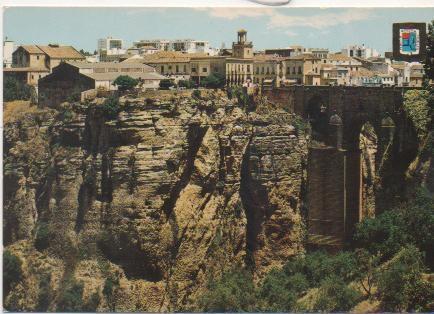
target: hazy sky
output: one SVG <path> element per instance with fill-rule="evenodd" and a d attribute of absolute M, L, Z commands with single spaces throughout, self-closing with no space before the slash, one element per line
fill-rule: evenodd
<path fill-rule="evenodd" d="M 349 44 L 357 43 L 373 47 L 382 52 L 392 50 L 392 22 L 428 22 L 434 18 L 434 8 L 411 9 L 407 8 L 388 9 L 383 8 L 365 9 L 347 8 L 343 9 L 279 8 L 197 8 L 33 8 L 7 8 L 4 13 L 4 35 L 20 44 L 40 44 L 55 43 L 72 45 L 76 48 L 92 51 L 96 49 L 97 39 L 109 36 L 122 38 L 128 46 L 135 40 L 161 38 L 190 38 L 210 41 L 212 46 L 219 48 L 224 41 L 229 48 L 236 37 L 236 31 L 241 28 L 248 30 L 248 39 L 253 41 L 255 49 L 278 48 L 299 44 L 307 47 L 328 48 L 335 52 Z"/>

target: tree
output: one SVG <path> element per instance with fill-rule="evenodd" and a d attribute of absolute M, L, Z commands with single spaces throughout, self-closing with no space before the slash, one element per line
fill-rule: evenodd
<path fill-rule="evenodd" d="M 139 82 L 139 80 L 133 78 L 127 75 L 123 75 L 119 76 L 114 80 L 112 84 L 115 85 L 117 85 L 119 90 L 122 91 L 127 91 L 131 90 L 135 87 L 136 87 Z"/>
<path fill-rule="evenodd" d="M 82 311 L 83 301 L 83 297 L 84 283 L 75 281 L 75 279 L 71 278 L 66 283 L 66 287 L 63 291 L 60 297 L 57 309 L 58 311 L 67 312 L 78 312 Z"/>
<path fill-rule="evenodd" d="M 353 289 L 347 286 L 347 284 L 340 278 L 336 276 L 330 276 L 322 281 L 318 291 L 318 295 L 315 301 L 314 305 L 314 309 L 319 311 L 334 312 L 345 312 L 350 310 L 357 304 L 361 297 L 360 293 Z"/>
<path fill-rule="evenodd" d="M 259 293 L 259 297 L 261 301 L 261 307 L 263 311 L 284 312 L 290 312 L 294 311 L 296 301 L 299 296 L 310 287 L 306 278 L 303 274 L 299 273 L 290 276 L 286 276 L 281 270 L 273 269 L 267 275 L 260 287 Z"/>
<path fill-rule="evenodd" d="M 47 311 L 50 304 L 51 298 L 51 286 L 50 288 L 51 274 L 49 273 L 43 273 L 40 278 L 39 285 L 38 301 L 37 305 L 38 306 L 34 309 L 39 312 L 45 312 Z"/>
<path fill-rule="evenodd" d="M 238 268 L 233 269 L 224 273 L 220 279 L 216 280 L 212 278 L 208 281 L 207 291 L 202 296 L 199 301 L 202 311 L 207 312 L 240 312 L 253 311 L 255 308 L 255 303 L 256 299 L 255 294 L 255 289 L 251 273 L 246 270 Z"/>
<path fill-rule="evenodd" d="M 111 120 L 116 118 L 119 112 L 120 108 L 120 106 L 118 98 L 114 97 L 110 97 L 105 100 L 103 105 L 102 107 L 104 115 L 107 119 Z"/>
<path fill-rule="evenodd" d="M 168 79 L 164 79 L 160 81 L 160 89 L 166 90 L 175 85 L 173 82 L 173 80 Z"/>
<path fill-rule="evenodd" d="M 38 227 L 36 231 L 35 243 L 34 244 L 36 249 L 40 251 L 44 250 L 44 249 L 48 248 L 49 244 L 49 240 L 51 239 L 51 236 L 48 224 L 45 222 L 41 222 Z"/>
<path fill-rule="evenodd" d="M 363 289 L 366 293 L 369 299 L 372 295 L 372 289 L 374 285 L 376 276 L 378 271 L 379 261 L 379 256 L 371 255 L 367 250 L 363 249 L 356 250 L 357 258 L 356 278 Z"/>
<path fill-rule="evenodd" d="M 403 311 L 428 311 L 429 304 L 434 301 L 434 284 L 422 280 L 422 273 L 425 269 L 422 260 L 422 253 L 414 246 L 407 246 L 402 249 L 384 268 L 378 275 L 376 279 L 377 290 L 376 295 L 382 306 L 382 310 L 394 312 Z"/>
<path fill-rule="evenodd" d="M 226 82 L 225 77 L 223 74 L 219 73 L 213 73 L 211 74 L 205 78 L 202 79 L 200 83 L 202 83 L 200 85 L 207 88 L 222 88 L 225 86 Z"/>
<path fill-rule="evenodd" d="M 6 101 L 23 100 L 29 100 L 31 97 L 31 87 L 27 84 L 26 84 L 19 80 L 13 77 L 5 77 L 4 82 L 4 100 Z"/>
<path fill-rule="evenodd" d="M 189 89 L 194 88 L 196 84 L 195 83 L 193 80 L 180 80 L 178 83 L 178 87 L 183 87 L 187 89 Z"/>
<path fill-rule="evenodd" d="M 429 79 L 434 80 L 434 19 L 432 22 L 428 24 L 427 45 L 427 53 L 425 62 L 424 66 L 425 74 L 426 78 L 429 80 Z"/>
<path fill-rule="evenodd" d="M 7 296 L 13 286 L 14 285 L 21 280 L 22 276 L 22 263 L 20 259 L 15 255 L 10 252 L 11 251 L 5 250 L 3 256 L 3 294 L 4 298 Z"/>
<path fill-rule="evenodd" d="M 356 232 L 354 237 L 356 246 L 367 250 L 374 255 L 380 254 L 382 262 L 392 257 L 403 247 L 409 244 L 413 245 L 426 254 L 426 259 L 429 266 L 433 268 L 434 234 L 434 200 L 428 191 L 421 188 L 415 191 L 411 201 L 391 210 L 386 211 L 374 218 L 366 218 L 356 226 Z"/>
<path fill-rule="evenodd" d="M 103 294 L 106 298 L 110 308 L 110 310 L 114 312 L 116 310 L 115 307 L 116 303 L 115 294 L 119 286 L 119 281 L 118 277 L 110 276 L 105 280 L 103 290 Z"/>

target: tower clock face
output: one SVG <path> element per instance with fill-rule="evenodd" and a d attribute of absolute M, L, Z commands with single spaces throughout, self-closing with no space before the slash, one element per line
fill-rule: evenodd
<path fill-rule="evenodd" d="M 400 53 L 404 55 L 410 55 L 419 54 L 420 48 L 420 42 L 419 29 L 415 29 L 409 28 L 411 29 L 400 29 Z"/>

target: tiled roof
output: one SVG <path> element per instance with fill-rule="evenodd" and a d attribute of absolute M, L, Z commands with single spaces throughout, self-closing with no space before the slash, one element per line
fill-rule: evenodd
<path fill-rule="evenodd" d="M 358 71 L 351 71 L 350 74 L 353 77 L 371 77 L 375 76 L 375 74 L 374 72 L 362 67 L 359 67 Z"/>
<path fill-rule="evenodd" d="M 21 47 L 28 52 L 32 54 L 43 54 L 44 52 L 39 49 L 38 46 L 34 45 L 22 45 Z"/>
<path fill-rule="evenodd" d="M 167 78 L 155 72 L 131 72 L 125 73 L 113 72 L 109 72 L 107 73 L 82 73 L 82 75 L 84 75 L 97 81 L 113 81 L 118 77 L 121 75 L 127 75 L 135 79 L 154 80 L 162 80 Z"/>
<path fill-rule="evenodd" d="M 353 58 L 347 56 L 340 53 L 336 53 L 338 54 L 330 54 L 327 56 L 327 60 L 338 61 L 358 61 Z"/>
<path fill-rule="evenodd" d="M 107 68 L 114 68 L 118 69 L 125 68 L 139 68 L 143 69 L 143 72 L 154 72 L 155 70 L 154 68 L 145 64 L 140 63 L 126 62 L 101 62 L 93 63 L 74 61 L 67 61 L 66 63 L 78 68 L 83 69 Z"/>
<path fill-rule="evenodd" d="M 46 68 L 26 67 L 13 67 L 11 68 L 3 68 L 3 71 L 6 72 L 47 72 L 48 74 L 49 70 Z"/>
<path fill-rule="evenodd" d="M 287 60 L 318 60 L 320 59 L 311 54 L 300 54 L 302 55 L 291 56 L 284 59 Z"/>
<path fill-rule="evenodd" d="M 280 56 L 276 54 L 257 54 L 259 55 L 254 55 L 253 60 L 256 61 L 280 61 L 285 59 L 285 58 Z"/>
<path fill-rule="evenodd" d="M 36 46 L 51 58 L 58 59 L 84 59 L 86 58 L 82 55 L 75 49 L 71 46 Z"/>

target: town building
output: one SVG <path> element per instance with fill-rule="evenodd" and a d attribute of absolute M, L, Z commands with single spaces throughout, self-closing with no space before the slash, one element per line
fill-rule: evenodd
<path fill-rule="evenodd" d="M 325 48 L 309 48 L 305 50 L 307 51 L 305 52 L 310 53 L 316 58 L 324 59 L 327 58 L 327 57 L 329 53 L 329 49 Z"/>
<path fill-rule="evenodd" d="M 164 77 L 156 72 L 155 69 L 147 65 L 139 63 L 107 63 L 103 62 L 97 63 L 75 62 L 64 62 L 54 69 L 52 73 L 43 78 L 39 82 L 39 105 L 43 106 L 54 107 L 63 102 L 84 92 L 92 89 L 97 90 L 112 91 L 118 88 L 113 82 L 121 75 L 127 75 L 140 81 L 139 85 L 141 89 L 157 89 L 161 81 Z"/>
<path fill-rule="evenodd" d="M 153 47 L 161 51 L 173 51 L 187 53 L 202 53 L 210 55 L 215 55 L 217 51 L 215 49 L 211 48 L 208 41 L 197 40 L 191 39 L 177 39 L 173 40 L 161 39 L 156 39 L 152 40 L 142 40 L 134 42 L 133 46 L 138 48 L 147 47 Z"/>
<path fill-rule="evenodd" d="M 283 76 L 282 69 L 282 60 L 285 58 L 278 55 L 263 54 L 261 55 L 255 55 L 253 58 L 253 83 L 263 86 L 264 85 L 271 85 L 279 88 L 281 80 Z"/>
<path fill-rule="evenodd" d="M 110 37 L 106 37 L 108 38 L 104 38 L 98 39 L 97 46 L 97 51 L 99 52 L 103 50 L 108 52 L 117 54 L 119 50 L 123 50 L 123 40 L 121 39 L 117 39 Z"/>
<path fill-rule="evenodd" d="M 12 55 L 16 48 L 15 43 L 14 41 L 10 40 L 9 41 L 7 37 L 6 38 L 3 43 L 3 67 L 8 68 L 12 67 Z"/>
<path fill-rule="evenodd" d="M 423 83 L 424 73 L 424 68 L 422 64 L 418 63 L 412 63 L 410 67 L 410 79 L 409 86 L 414 87 L 422 87 Z"/>
<path fill-rule="evenodd" d="M 305 49 L 301 46 L 293 46 L 291 47 L 283 48 L 269 49 L 265 49 L 265 52 L 263 52 L 267 55 L 277 55 L 281 57 L 289 57 L 299 55 L 303 53 L 304 53 Z"/>
<path fill-rule="evenodd" d="M 360 47 L 360 45 L 350 45 L 346 47 L 341 50 L 341 53 L 349 57 L 357 57 L 361 58 L 366 59 L 373 57 L 379 57 L 380 55 L 375 49 L 366 47 L 363 43 Z"/>
<path fill-rule="evenodd" d="M 47 45 L 49 46 L 35 45 L 24 45 L 17 48 L 12 55 L 12 67 L 3 70 L 5 77 L 14 77 L 29 85 L 38 86 L 38 80 L 46 76 L 57 66 L 63 61 L 81 61 L 86 60 L 84 56 L 71 46 Z"/>
<path fill-rule="evenodd" d="M 247 31 L 243 29 L 238 31 L 238 37 L 237 42 L 233 42 L 232 47 L 232 56 L 226 59 L 226 83 L 228 86 L 237 85 L 241 85 L 248 81 L 251 82 L 253 81 L 253 58 L 254 54 L 253 49 L 253 43 L 247 40 Z"/>
<path fill-rule="evenodd" d="M 218 56 L 209 56 L 203 53 L 186 53 L 167 51 L 161 51 L 159 52 L 142 56 L 134 56 L 127 59 L 123 62 L 139 62 L 153 67 L 159 74 L 163 75 L 177 83 L 181 80 L 193 80 L 199 84 L 202 79 L 210 75 L 218 73 L 225 77 L 225 63 L 226 57 Z"/>
<path fill-rule="evenodd" d="M 321 59 L 315 57 L 311 54 L 302 54 L 286 58 L 282 62 L 282 66 L 284 75 L 285 85 L 288 84 L 320 85 L 320 69 L 319 65 L 321 61 Z"/>

